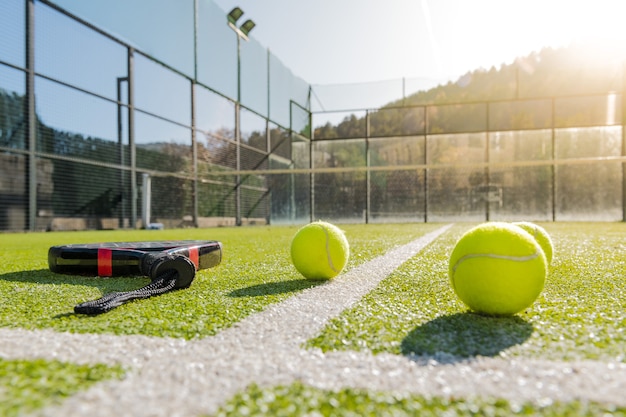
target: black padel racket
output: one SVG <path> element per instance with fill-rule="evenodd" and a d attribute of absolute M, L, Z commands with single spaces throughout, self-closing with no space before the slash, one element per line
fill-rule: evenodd
<path fill-rule="evenodd" d="M 87 275 L 107 277 L 125 275 L 143 275 L 151 277 L 151 283 L 143 288 L 131 291 L 110 293 L 96 300 L 84 302 L 74 307 L 74 312 L 82 314 L 101 314 L 131 300 L 147 298 L 174 290 L 190 287 L 197 270 L 209 268 L 220 264 L 222 256 L 222 247 L 219 241 L 210 241 L 186 240 L 187 241 L 123 242 L 114 242 L 90 244 L 81 244 L 54 246 L 49 249 L 48 260 L 50 270 L 57 273 Z"/>
<path fill-rule="evenodd" d="M 155 255 L 166 254 L 187 256 L 198 270 L 214 267 L 221 262 L 222 252 L 221 242 L 215 241 L 192 240 L 180 240 L 176 241 L 128 242 L 113 242 L 86 244 L 73 244 L 50 247 L 48 254 L 48 263 L 51 271 L 57 273 L 79 275 L 95 275 L 105 277 L 132 275 L 150 275 L 142 267 L 142 261 L 148 254 Z"/>

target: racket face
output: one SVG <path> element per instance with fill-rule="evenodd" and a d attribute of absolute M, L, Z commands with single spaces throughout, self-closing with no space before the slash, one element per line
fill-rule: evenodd
<path fill-rule="evenodd" d="M 117 276 L 130 275 L 141 275 L 140 267 L 143 256 L 150 252 L 162 252 L 187 256 L 195 265 L 197 270 L 210 268 L 220 264 L 222 255 L 222 247 L 220 242 L 216 241 L 192 240 L 172 241 L 113 242 L 63 245 L 50 247 L 48 254 L 48 262 L 51 272 L 80 275 Z"/>

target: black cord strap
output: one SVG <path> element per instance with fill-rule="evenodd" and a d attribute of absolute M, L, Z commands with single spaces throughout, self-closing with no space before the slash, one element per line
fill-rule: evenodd
<path fill-rule="evenodd" d="M 194 264 L 186 256 L 178 255 L 148 254 L 144 260 L 142 270 L 153 279 L 151 283 L 142 288 L 125 292 L 115 292 L 107 294 L 96 300 L 84 302 L 74 307 L 74 312 L 78 314 L 96 315 L 107 312 L 131 300 L 147 298 L 165 293 L 175 289 L 187 288 L 192 282 L 196 272 Z"/>

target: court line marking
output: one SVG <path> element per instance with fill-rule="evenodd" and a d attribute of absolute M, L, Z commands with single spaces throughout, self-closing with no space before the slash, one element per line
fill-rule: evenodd
<path fill-rule="evenodd" d="M 263 385 L 289 384 L 297 380 L 322 388 L 356 387 L 435 395 L 487 395 L 517 400 L 545 398 L 568 400 L 580 398 L 614 402 L 621 398 L 626 374 L 626 364 L 604 364 L 591 361 L 571 363 L 531 360 L 482 359 L 443 365 L 392 354 L 373 355 L 360 352 L 328 352 L 302 349 L 302 343 L 316 335 L 328 321 L 359 300 L 404 262 L 414 256 L 449 229 L 449 224 L 349 271 L 324 285 L 308 289 L 246 318 L 214 336 L 192 341 L 153 337 L 58 333 L 50 330 L 34 331 L 15 329 L 0 329 L 0 357 L 11 358 L 41 357 L 80 363 L 102 362 L 127 366 L 130 370 L 123 381 L 106 381 L 66 399 L 61 405 L 44 409 L 38 415 L 91 416 L 129 415 L 138 416 L 186 416 L 212 413 L 233 395 L 252 383 Z M 602 390 L 591 389 L 598 378 L 602 378 Z"/>

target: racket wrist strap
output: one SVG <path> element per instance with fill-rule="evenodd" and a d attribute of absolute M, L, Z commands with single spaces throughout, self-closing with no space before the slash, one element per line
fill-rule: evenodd
<path fill-rule="evenodd" d="M 75 313 L 93 315 L 101 314 L 109 311 L 131 300 L 148 298 L 162 294 L 170 291 L 189 287 L 194 279 L 196 270 L 194 265 L 189 258 L 181 255 L 159 254 L 149 254 L 143 259 L 142 266 L 142 272 L 151 278 L 151 283 L 142 288 L 124 292 L 115 292 L 107 294 L 99 299 L 91 301 L 84 302 L 74 307 Z"/>

